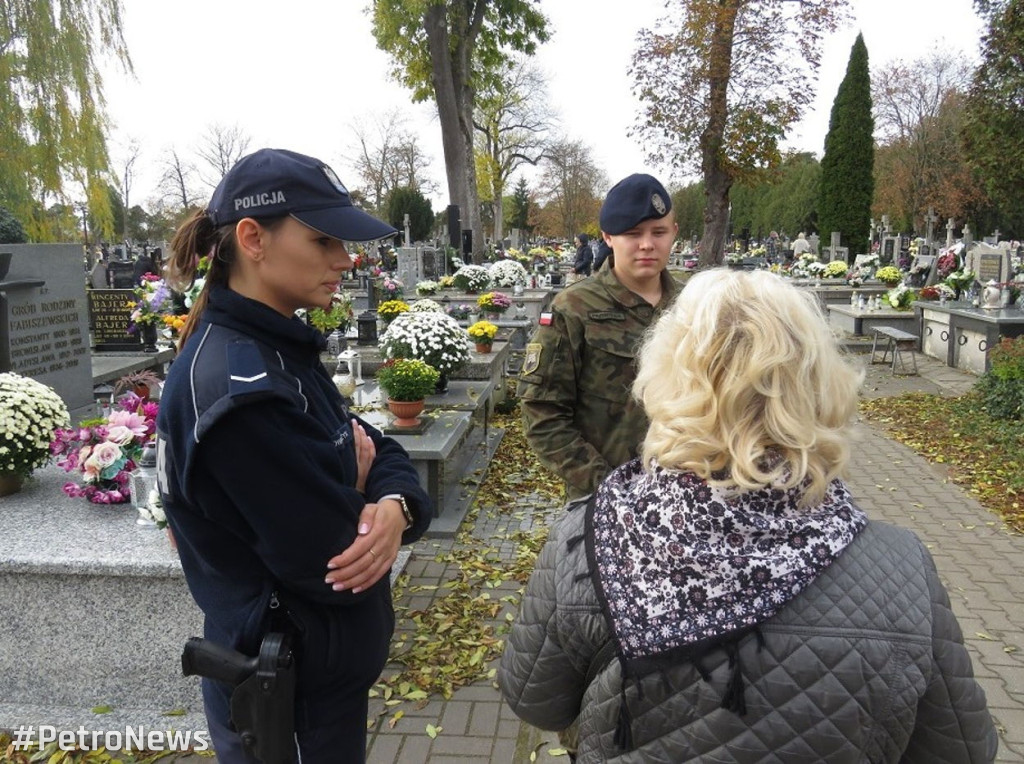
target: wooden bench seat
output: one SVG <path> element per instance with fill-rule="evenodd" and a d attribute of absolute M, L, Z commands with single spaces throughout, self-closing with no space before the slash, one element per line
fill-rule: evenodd
<path fill-rule="evenodd" d="M 917 335 L 889 326 L 875 326 L 871 352 L 871 363 L 891 363 L 891 374 L 896 375 L 918 375 L 915 353 L 919 339 Z M 876 354 L 880 338 L 885 338 L 885 343 L 881 359 L 876 359 Z M 909 352 L 911 363 L 908 365 L 904 355 Z M 897 362 L 901 368 L 897 372 Z M 891 362 L 888 356 L 892 353 Z"/>

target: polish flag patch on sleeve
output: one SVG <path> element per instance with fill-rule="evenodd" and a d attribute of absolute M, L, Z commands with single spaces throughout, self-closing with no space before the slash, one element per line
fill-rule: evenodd
<path fill-rule="evenodd" d="M 541 312 L 539 320 L 539 324 L 543 326 L 550 326 L 553 321 L 553 314 L 549 312 Z"/>

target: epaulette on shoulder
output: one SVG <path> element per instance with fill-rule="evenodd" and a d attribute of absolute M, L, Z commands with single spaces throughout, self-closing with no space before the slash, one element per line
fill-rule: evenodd
<path fill-rule="evenodd" d="M 244 340 L 228 343 L 227 350 L 228 392 L 230 398 L 260 392 L 268 392 L 272 390 L 272 383 L 264 358 L 256 344 L 250 340 Z"/>

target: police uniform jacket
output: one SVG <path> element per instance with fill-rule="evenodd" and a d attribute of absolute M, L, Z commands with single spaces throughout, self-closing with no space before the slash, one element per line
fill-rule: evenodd
<path fill-rule="evenodd" d="M 553 301 L 550 324 L 540 326 L 528 346 L 518 388 L 527 440 L 544 465 L 566 479 L 569 499 L 592 493 L 611 470 L 636 456 L 649 424 L 643 410 L 633 399 L 630 391 L 636 376 L 635 354 L 646 330 L 679 293 L 679 284 L 664 270 L 661 275 L 662 299 L 655 307 L 620 283 L 612 268 L 604 268 L 590 278 L 564 289 Z"/>
<path fill-rule="evenodd" d="M 355 488 L 357 468 L 350 414 L 319 360 L 324 336 L 297 319 L 288 319 L 267 306 L 222 287 L 213 289 L 201 323 L 169 370 L 158 416 L 160 490 L 189 588 L 205 615 L 205 637 L 253 656 L 269 628 L 272 593 L 287 609 L 297 633 L 299 661 L 295 727 L 300 730 L 327 725 L 358 707 L 386 661 L 394 621 L 388 575 L 360 594 L 333 591 L 324 581 L 328 560 L 346 549 L 356 537 L 359 514 L 366 504 L 391 493 L 404 495 L 416 521 L 401 539 L 407 544 L 422 536 L 431 519 L 431 506 L 408 455 L 399 444 L 362 421 L 377 450 L 362 496 Z M 226 717 L 229 688 L 206 680 L 204 688 L 208 711 Z"/>

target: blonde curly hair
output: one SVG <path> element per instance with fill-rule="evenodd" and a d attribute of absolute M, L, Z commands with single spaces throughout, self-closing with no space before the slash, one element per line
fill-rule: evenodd
<path fill-rule="evenodd" d="M 865 373 L 845 358 L 815 297 L 766 271 L 739 272 L 728 269 L 714 269 L 695 274 L 675 302 L 649 331 L 639 354 L 639 372 L 632 393 L 643 405 L 651 422 L 642 451 L 645 466 L 654 460 L 663 468 L 690 472 L 727 491 L 744 492 L 770 486 L 782 489 L 801 487 L 804 506 L 820 502 L 830 481 L 845 474 L 858 389 Z"/>

